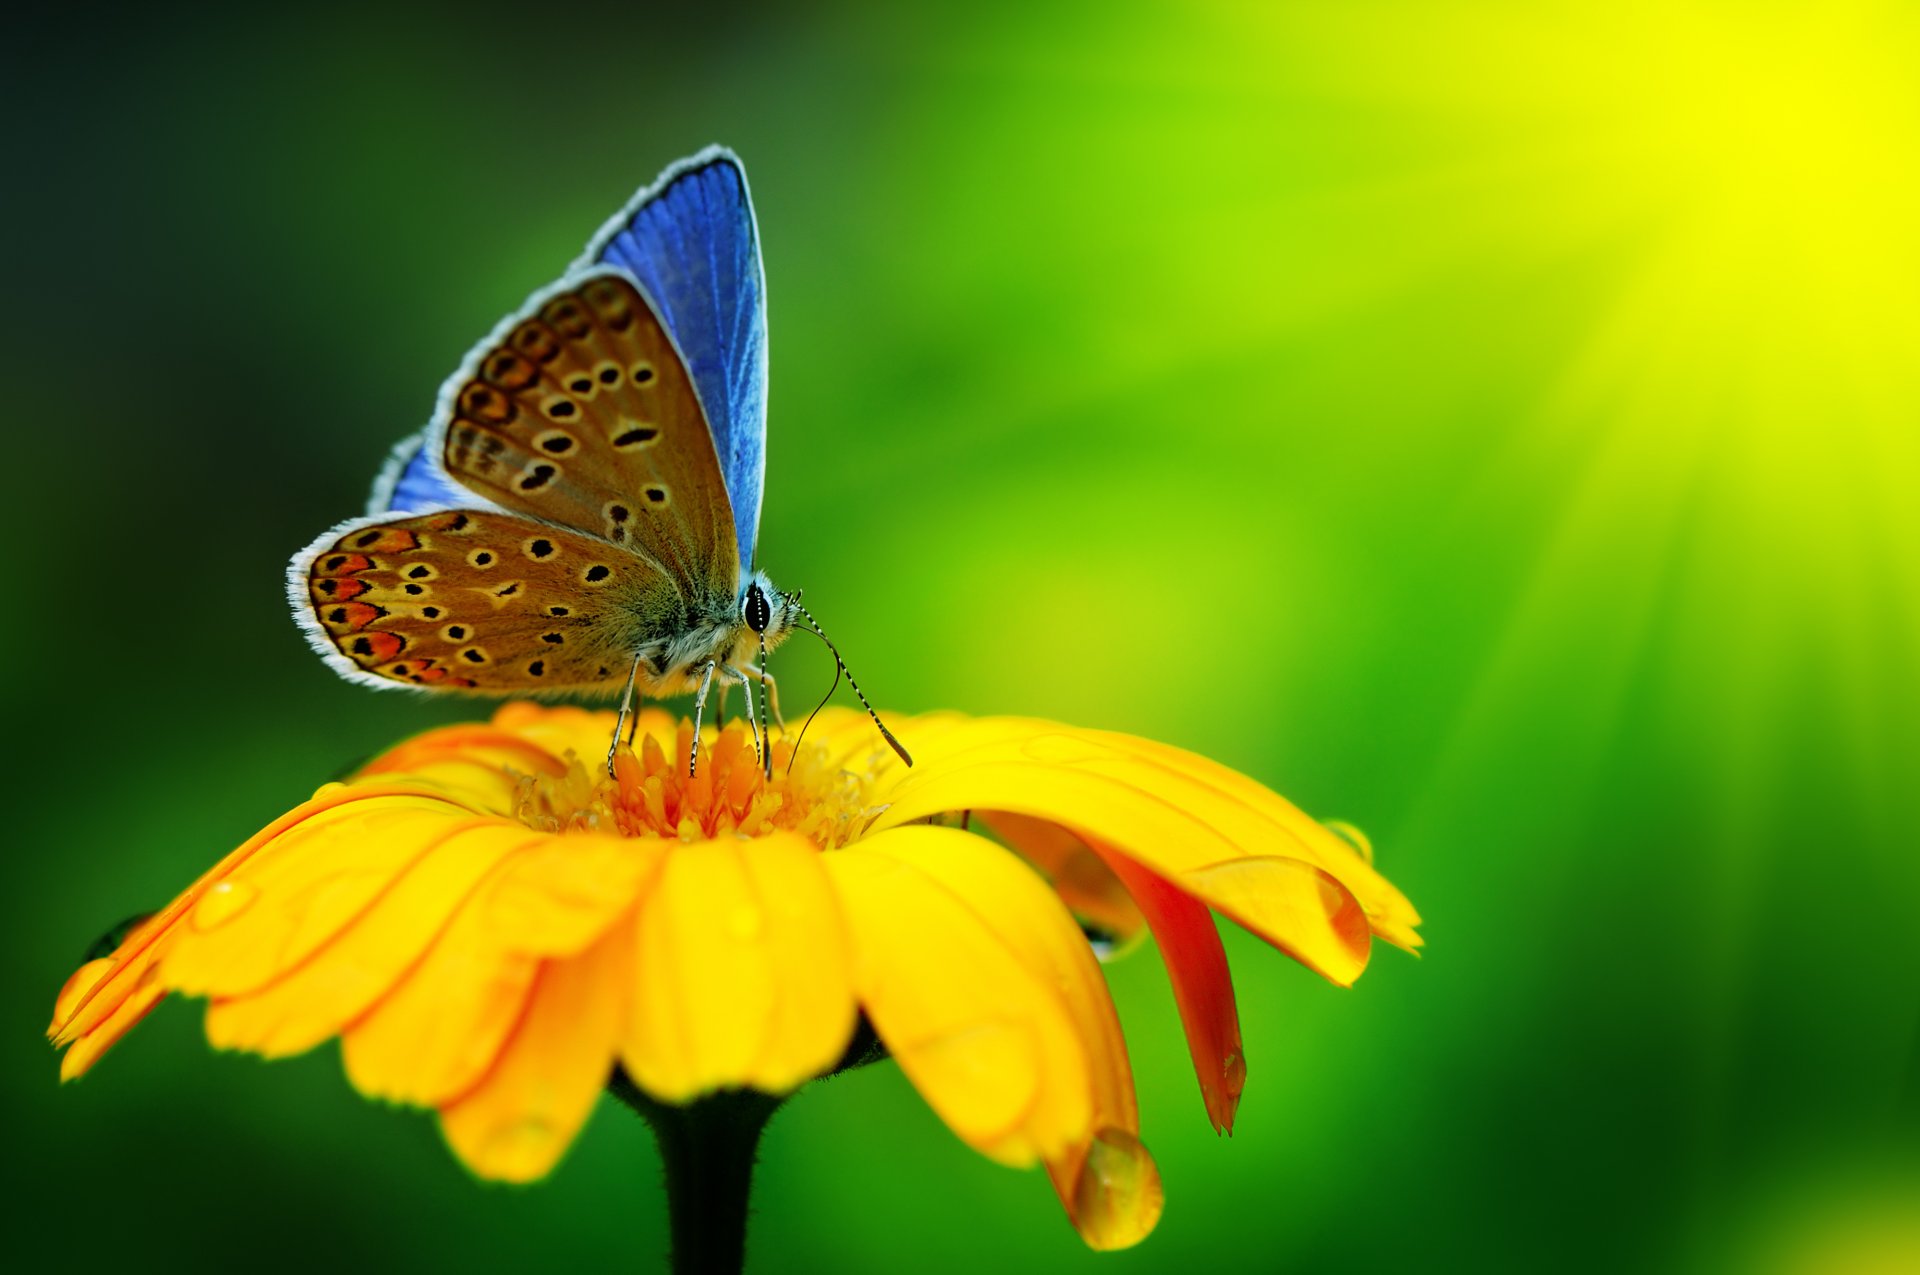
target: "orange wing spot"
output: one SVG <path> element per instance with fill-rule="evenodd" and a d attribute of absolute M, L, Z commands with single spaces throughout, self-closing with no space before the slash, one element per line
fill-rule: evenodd
<path fill-rule="evenodd" d="M 499 389 L 484 382 L 477 381 L 468 383 L 459 397 L 459 414 L 464 417 L 496 426 L 510 423 L 517 415 L 517 408 L 510 398 Z"/>
<path fill-rule="evenodd" d="M 321 576 L 342 576 L 354 574 L 371 569 L 374 565 L 373 561 L 364 555 L 351 553 L 333 553 L 323 556 L 315 562 L 314 571 Z"/>
<path fill-rule="evenodd" d="M 574 340 L 583 339 L 591 333 L 592 327 L 588 313 L 575 296 L 563 295 L 550 302 L 543 308 L 541 316 L 549 326 L 567 338 Z"/>
<path fill-rule="evenodd" d="M 352 655 L 366 663 L 377 664 L 389 662 L 405 648 L 406 640 L 395 632 L 376 631 L 359 635 L 346 644 L 346 650 Z"/>
<path fill-rule="evenodd" d="M 537 363 L 544 364 L 550 362 L 559 355 L 561 347 L 553 332 L 538 320 L 528 320 L 515 331 L 510 339 L 512 347 Z M 523 386 L 515 385 L 508 388 L 520 388 Z"/>
<path fill-rule="evenodd" d="M 427 665 L 422 665 L 412 676 L 412 680 L 422 683 L 434 683 L 447 679 L 450 675 L 448 670 Z"/>
<path fill-rule="evenodd" d="M 346 601 L 358 596 L 370 587 L 366 581 L 352 578 L 324 578 L 311 581 L 311 593 L 318 604 Z"/>
<path fill-rule="evenodd" d="M 330 629 L 350 631 L 360 630 L 388 613 L 385 609 L 364 603 L 351 602 L 325 606 L 321 610 L 322 618 Z"/>
<path fill-rule="evenodd" d="M 624 331 L 632 324 L 634 316 L 627 289 L 608 279 L 602 279 L 589 284 L 584 293 L 586 301 L 604 324 L 616 331 Z"/>
<path fill-rule="evenodd" d="M 500 351 L 488 359 L 483 372 L 486 380 L 511 393 L 521 390 L 539 379 L 538 366 L 531 359 L 513 351 Z M 518 344 L 520 334 L 516 333 L 515 340 Z"/>
<path fill-rule="evenodd" d="M 417 549 L 420 543 L 418 537 L 410 530 L 394 527 L 374 527 L 345 536 L 338 547 L 369 553 L 382 553 L 401 552 Z"/>

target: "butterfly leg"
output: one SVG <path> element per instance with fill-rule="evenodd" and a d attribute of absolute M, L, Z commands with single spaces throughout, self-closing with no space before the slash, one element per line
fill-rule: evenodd
<path fill-rule="evenodd" d="M 728 665 L 725 670 L 744 687 L 747 719 L 754 741 L 757 760 L 765 774 L 770 778 L 771 755 L 770 750 L 771 739 L 766 733 L 764 706 L 757 716 L 752 684 L 746 672 L 736 666 Z"/>
<path fill-rule="evenodd" d="M 609 779 L 615 776 L 615 758 L 621 743 L 623 731 L 633 707 L 634 689 L 641 657 L 637 652 L 624 687 L 606 762 L 606 769 Z M 634 722 L 637 729 L 637 714 L 633 714 Z"/>
<path fill-rule="evenodd" d="M 717 661 L 710 660 L 706 663 L 703 676 L 696 695 L 692 742 L 690 746 L 689 771 L 689 779 L 697 775 L 697 761 L 699 752 L 701 723 L 707 696 L 717 668 Z M 721 692 L 724 696 L 725 686 L 723 682 Z"/>
<path fill-rule="evenodd" d="M 748 664 L 743 667 L 743 671 L 750 676 L 763 682 L 767 690 L 768 708 L 772 722 L 784 733 L 787 729 L 779 704 L 778 680 L 762 666 Z"/>

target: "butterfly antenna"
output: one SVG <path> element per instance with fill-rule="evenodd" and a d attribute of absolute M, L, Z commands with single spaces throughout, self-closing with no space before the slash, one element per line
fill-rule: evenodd
<path fill-rule="evenodd" d="M 827 646 L 833 656 L 840 671 L 845 674 L 856 695 L 885 740 L 908 767 L 914 765 L 911 756 L 888 729 L 867 700 L 837 649 L 821 628 L 813 616 L 795 600 L 793 604 L 806 619 L 814 632 Z"/>
<path fill-rule="evenodd" d="M 807 718 L 795 743 L 793 752 L 790 756 L 787 772 L 789 775 L 794 760 L 798 755 L 808 729 L 820 710 L 829 702 L 841 676 L 842 666 L 836 657 L 836 672 L 829 689 Z M 824 639 L 824 635 L 816 633 L 817 637 Z"/>

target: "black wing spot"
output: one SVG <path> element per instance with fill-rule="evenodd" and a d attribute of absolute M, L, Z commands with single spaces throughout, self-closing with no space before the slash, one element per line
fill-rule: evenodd
<path fill-rule="evenodd" d="M 594 387 L 591 379 L 586 377 L 578 377 L 570 382 L 570 387 L 575 393 L 584 394 L 591 392 Z"/>
<path fill-rule="evenodd" d="M 575 444 L 575 439 L 570 435 L 560 431 L 551 431 L 539 437 L 538 444 L 545 451 L 554 455 L 564 455 L 571 451 Z"/>
<path fill-rule="evenodd" d="M 495 591 L 493 596 L 500 597 L 508 597 L 513 595 L 518 592 L 520 585 L 518 581 L 507 585 Z"/>
<path fill-rule="evenodd" d="M 444 629 L 443 636 L 447 641 L 454 642 L 463 640 L 467 635 L 467 630 L 464 626 L 457 624 L 451 624 Z"/>
<path fill-rule="evenodd" d="M 420 596 L 427 593 L 427 589 L 422 585 L 414 583 L 408 583 L 403 586 L 404 592 L 411 596 Z"/>
<path fill-rule="evenodd" d="M 525 552 L 532 559 L 544 559 L 554 555 L 555 547 L 549 539 L 543 538 L 536 538 L 526 543 Z"/>
<path fill-rule="evenodd" d="M 540 677 L 544 675 L 544 661 L 535 659 L 527 667 L 527 671 L 531 676 Z"/>
<path fill-rule="evenodd" d="M 603 384 L 610 385 L 617 383 L 621 374 L 618 368 L 608 367 L 600 370 L 599 379 Z"/>
<path fill-rule="evenodd" d="M 435 573 L 432 568 L 424 564 L 419 564 L 409 569 L 405 574 L 411 579 L 418 580 L 431 579 Z"/>
<path fill-rule="evenodd" d="M 570 614 L 569 608 L 558 605 L 548 607 L 549 615 L 556 617 L 564 617 Z"/>
<path fill-rule="evenodd" d="M 548 464 L 536 464 L 520 479 L 517 485 L 521 491 L 528 492 L 536 490 L 546 485 L 554 478 L 558 471 L 556 467 Z"/>
<path fill-rule="evenodd" d="M 559 645 L 564 643 L 565 639 L 564 634 L 557 632 L 550 632 L 542 635 L 542 642 L 552 645 Z"/>
<path fill-rule="evenodd" d="M 342 624 L 346 622 L 347 614 L 345 608 L 337 608 L 328 613 L 328 622 L 336 624 Z"/>
<path fill-rule="evenodd" d="M 357 537 L 354 542 L 357 547 L 363 548 L 371 546 L 380 539 L 382 533 L 378 530 L 370 530 Z"/>
<path fill-rule="evenodd" d="M 649 501 L 655 504 L 665 503 L 669 497 L 669 493 L 667 487 L 655 485 L 644 488 L 644 494 Z"/>
<path fill-rule="evenodd" d="M 436 619 L 442 614 L 441 609 L 435 606 L 429 606 L 422 608 L 421 614 L 424 618 L 431 619 Z"/>
<path fill-rule="evenodd" d="M 331 595 L 337 591 L 338 583 L 335 579 L 323 579 L 317 583 L 317 588 L 323 593 Z"/>
<path fill-rule="evenodd" d="M 339 569 L 347 560 L 346 556 L 337 555 L 327 559 L 323 565 L 324 569 L 331 571 Z"/>
<path fill-rule="evenodd" d="M 660 430 L 649 427 L 639 427 L 627 430 L 613 439 L 614 447 L 621 449 L 628 449 L 641 446 L 656 439 Z"/>
<path fill-rule="evenodd" d="M 548 413 L 552 418 L 559 419 L 570 418 L 576 414 L 577 408 L 573 402 L 563 399 L 548 405 Z"/>
<path fill-rule="evenodd" d="M 487 654 L 480 648 L 475 647 L 466 649 L 461 652 L 461 658 L 472 664 L 482 664 L 487 662 Z"/>
<path fill-rule="evenodd" d="M 654 378 L 654 372 L 651 366 L 645 363 L 636 364 L 632 372 L 632 379 L 637 384 L 646 384 Z"/>
<path fill-rule="evenodd" d="M 370 638 L 363 636 L 355 640 L 351 649 L 354 654 L 368 656 L 373 655 L 373 646 Z"/>
<path fill-rule="evenodd" d="M 493 564 L 495 558 L 492 552 L 483 549 L 474 551 L 468 558 L 469 563 L 478 568 L 484 568 Z"/>
<path fill-rule="evenodd" d="M 600 583 L 606 580 L 611 574 L 611 569 L 603 564 L 593 564 L 587 568 L 583 574 L 583 579 L 588 583 Z"/>

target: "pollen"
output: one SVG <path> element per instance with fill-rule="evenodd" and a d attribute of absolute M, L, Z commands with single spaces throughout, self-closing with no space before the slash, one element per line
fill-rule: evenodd
<path fill-rule="evenodd" d="M 787 739 L 772 743 L 770 779 L 764 774 L 745 726 L 733 722 L 701 745 L 697 768 L 687 764 L 694 736 L 690 722 L 680 721 L 671 759 L 652 733 L 642 732 L 638 753 L 624 748 L 616 754 L 612 779 L 599 766 L 570 755 L 564 774 L 520 777 L 514 815 L 529 827 L 546 832 L 611 832 L 634 838 L 665 838 L 688 842 L 727 837 L 754 838 L 781 831 L 797 832 L 823 850 L 840 848 L 861 835 L 882 810 L 866 802 L 868 782 L 858 775 L 834 766 L 824 745 L 804 745 L 797 751 Z"/>

